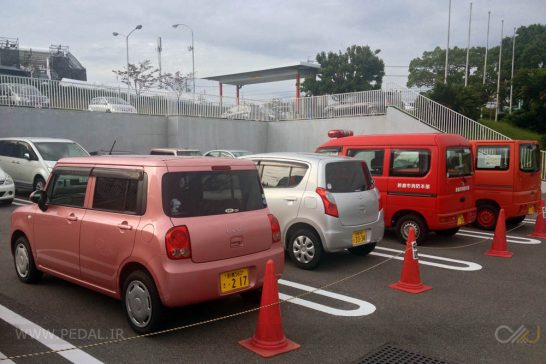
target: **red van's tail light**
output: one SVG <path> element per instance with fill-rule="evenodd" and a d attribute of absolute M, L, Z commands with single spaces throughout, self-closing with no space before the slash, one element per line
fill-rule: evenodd
<path fill-rule="evenodd" d="M 191 257 L 191 244 L 189 232 L 187 226 L 175 226 L 168 231 L 165 238 L 165 243 L 167 255 L 170 259 L 186 259 Z"/>
<path fill-rule="evenodd" d="M 316 193 L 320 196 L 324 205 L 325 213 L 328 215 L 335 217 L 339 217 L 339 215 L 336 203 L 334 198 L 330 192 L 323 188 L 318 188 L 316 189 Z"/>
<path fill-rule="evenodd" d="M 353 131 L 351 130 L 347 130 L 335 129 L 337 130 L 332 130 L 328 131 L 328 137 L 333 138 L 340 138 L 349 136 L 353 136 Z"/>
<path fill-rule="evenodd" d="M 280 226 L 279 222 L 275 216 L 271 214 L 267 214 L 270 221 L 272 234 L 272 243 L 277 243 L 281 241 L 281 233 Z"/>

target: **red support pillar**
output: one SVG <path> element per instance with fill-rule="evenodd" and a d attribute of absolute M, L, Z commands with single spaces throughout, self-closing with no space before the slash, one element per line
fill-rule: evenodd
<path fill-rule="evenodd" d="M 300 106 L 300 73 L 298 72 L 296 76 L 296 113 L 299 114 Z"/>

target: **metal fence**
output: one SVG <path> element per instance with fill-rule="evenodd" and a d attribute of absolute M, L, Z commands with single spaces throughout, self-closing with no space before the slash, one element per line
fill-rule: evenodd
<path fill-rule="evenodd" d="M 394 106 L 407 113 L 424 123 L 442 132 L 459 134 L 470 140 L 509 140 L 510 138 L 482 124 L 471 119 L 448 108 L 416 92 L 403 87 L 392 85 L 389 85 L 384 89 L 386 105 Z"/>

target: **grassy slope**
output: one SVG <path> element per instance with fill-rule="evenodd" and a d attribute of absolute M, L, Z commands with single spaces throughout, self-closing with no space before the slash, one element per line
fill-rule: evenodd
<path fill-rule="evenodd" d="M 496 122 L 493 120 L 484 119 L 480 119 L 479 122 L 486 126 L 499 132 L 513 139 L 534 140 L 542 141 L 544 135 L 531 131 L 527 129 L 523 129 L 502 121 Z"/>

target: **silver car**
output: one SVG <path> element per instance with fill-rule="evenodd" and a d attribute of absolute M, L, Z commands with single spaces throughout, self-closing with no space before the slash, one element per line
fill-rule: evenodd
<path fill-rule="evenodd" d="M 95 111 L 111 113 L 137 113 L 136 108 L 128 103 L 124 100 L 120 98 L 116 97 L 96 97 L 91 100 L 88 107 L 88 111 Z"/>
<path fill-rule="evenodd" d="M 311 153 L 268 153 L 241 157 L 253 160 L 257 165 L 268 206 L 279 221 L 285 247 L 292 261 L 299 267 L 305 269 L 313 269 L 319 264 L 322 254 L 348 249 L 352 253 L 359 255 L 368 255 L 375 247 L 376 243 L 382 240 L 384 232 L 383 211 L 379 203 L 379 193 L 374 186 L 371 176 L 365 163 L 351 159 Z"/>

